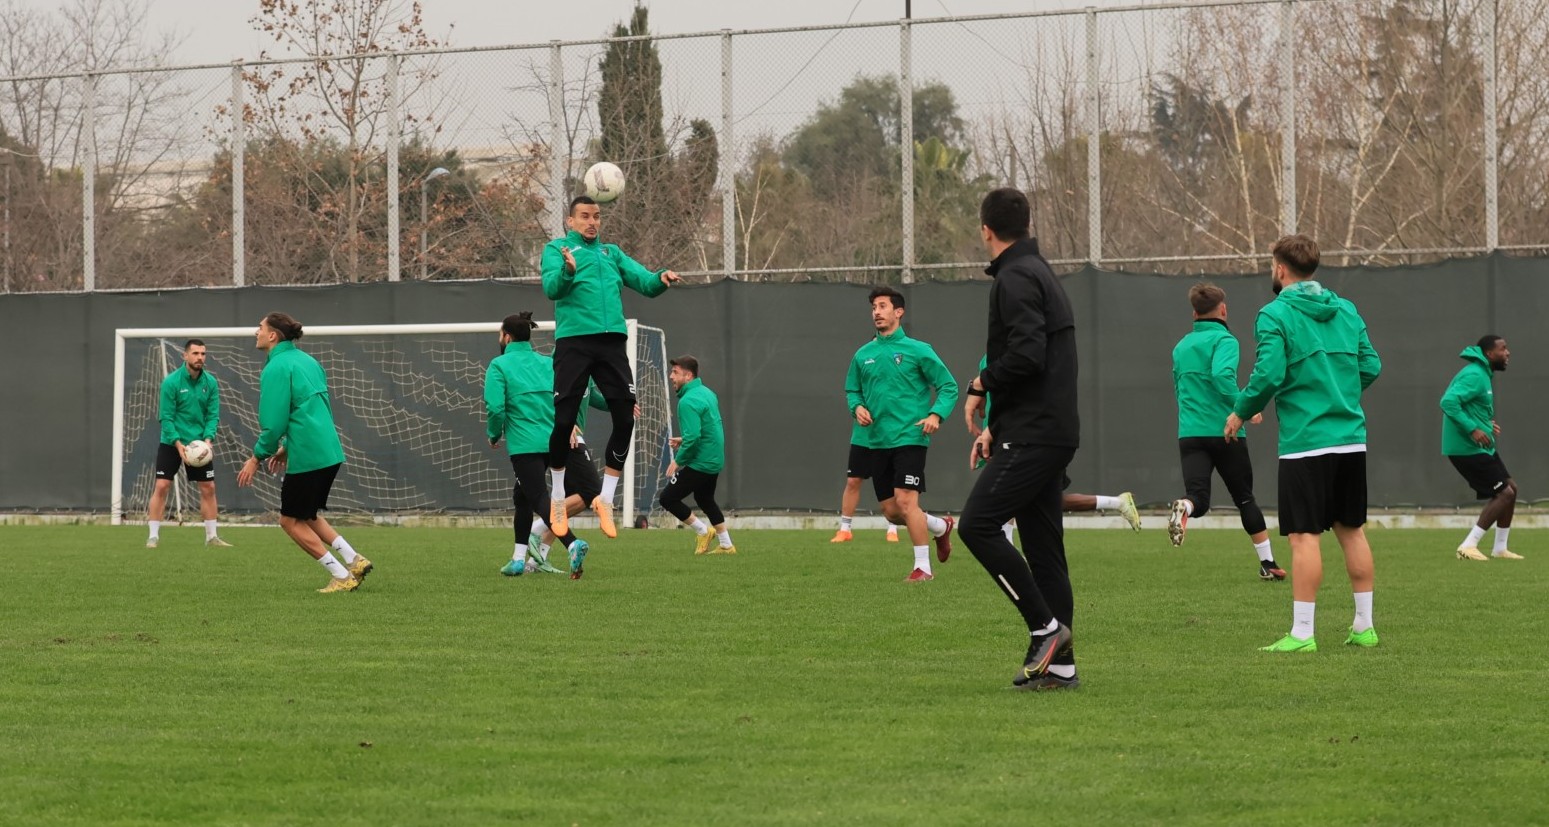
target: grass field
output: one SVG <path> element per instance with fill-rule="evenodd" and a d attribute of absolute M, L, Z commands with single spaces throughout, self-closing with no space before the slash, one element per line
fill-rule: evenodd
<path fill-rule="evenodd" d="M 903 585 L 909 552 L 868 531 L 841 548 L 818 532 L 741 532 L 738 557 L 693 558 L 685 531 L 626 532 L 620 541 L 596 541 L 583 581 L 540 575 L 500 578 L 510 534 L 492 530 L 360 528 L 345 532 L 378 569 L 357 594 L 315 595 L 326 575 L 272 528 L 229 529 L 236 550 L 205 551 L 199 529 L 164 529 L 161 549 L 144 550 L 142 527 L 0 528 L 0 824 L 917 824 L 1054 823 L 1109 824 L 1549 824 L 1549 668 L 1546 663 L 1549 536 L 1523 532 L 1513 545 L 1528 561 L 1456 562 L 1454 532 L 1376 531 L 1378 649 L 1340 646 L 1352 609 L 1338 553 L 1329 548 L 1316 656 L 1258 653 L 1290 626 L 1289 584 L 1261 584 L 1241 533 L 1194 531 L 1184 549 L 1172 550 L 1161 531 L 1070 533 L 1081 690 L 1027 695 L 1006 689 L 1026 642 L 1014 612 L 963 548 L 928 585 Z"/>

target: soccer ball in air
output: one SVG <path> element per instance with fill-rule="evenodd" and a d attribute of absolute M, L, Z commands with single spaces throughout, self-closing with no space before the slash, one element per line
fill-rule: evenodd
<path fill-rule="evenodd" d="M 209 464 L 213 457 L 213 450 L 211 445 L 203 440 L 196 440 L 185 444 L 184 451 L 186 465 L 193 467 L 203 467 Z"/>
<path fill-rule="evenodd" d="M 593 165 L 585 172 L 584 183 L 586 195 L 600 203 L 612 202 L 624 192 L 626 183 L 622 170 L 615 164 L 604 161 Z"/>

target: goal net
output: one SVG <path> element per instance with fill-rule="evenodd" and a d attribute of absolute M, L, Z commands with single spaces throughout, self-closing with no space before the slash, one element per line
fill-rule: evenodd
<path fill-rule="evenodd" d="M 330 512 L 385 519 L 413 515 L 496 515 L 511 510 L 512 475 L 504 443 L 492 449 L 486 438 L 483 387 L 488 364 L 497 354 L 498 324 L 309 326 L 298 346 L 320 362 L 327 375 L 333 413 L 347 459 L 330 495 Z M 250 489 L 237 489 L 234 474 L 250 454 L 258 433 L 259 379 L 266 355 L 254 347 L 253 328 L 217 328 L 119 329 L 116 337 L 114 431 L 111 511 L 114 523 L 144 518 L 154 486 L 154 465 L 160 437 L 159 394 L 163 378 L 183 365 L 184 342 L 195 337 L 207 344 L 206 368 L 219 382 L 221 411 L 218 435 L 214 441 L 218 498 L 222 514 L 275 515 L 279 505 L 279 478 L 261 472 Z M 629 350 L 641 409 L 621 487 L 620 524 L 629 526 L 653 512 L 670 456 L 671 410 L 664 331 L 628 321 Z M 167 503 L 167 520 L 198 520 L 199 492 L 179 473 Z M 611 421 L 606 413 L 591 410 L 586 437 L 599 468 Z M 554 322 L 542 322 L 532 335 L 537 351 L 552 354 Z"/>

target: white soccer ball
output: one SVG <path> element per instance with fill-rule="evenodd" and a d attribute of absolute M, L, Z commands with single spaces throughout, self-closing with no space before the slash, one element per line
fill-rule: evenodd
<path fill-rule="evenodd" d="M 197 440 L 187 443 L 184 447 L 185 463 L 192 467 L 203 467 L 209 464 L 213 458 L 213 448 L 209 443 L 203 440 Z"/>
<path fill-rule="evenodd" d="M 626 184 L 623 172 L 617 165 L 604 161 L 592 165 L 585 174 L 584 179 L 585 193 L 591 198 L 599 203 L 612 202 L 624 192 Z"/>

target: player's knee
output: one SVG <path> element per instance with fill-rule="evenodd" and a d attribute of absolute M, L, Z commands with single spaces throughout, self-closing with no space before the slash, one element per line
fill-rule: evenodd
<path fill-rule="evenodd" d="M 1508 480 L 1496 497 L 1504 502 L 1514 503 L 1517 498 L 1517 489 L 1513 481 Z"/>
<path fill-rule="evenodd" d="M 845 487 L 846 493 L 859 493 L 862 483 L 861 478 L 855 477 L 847 477 L 846 480 Z"/>

